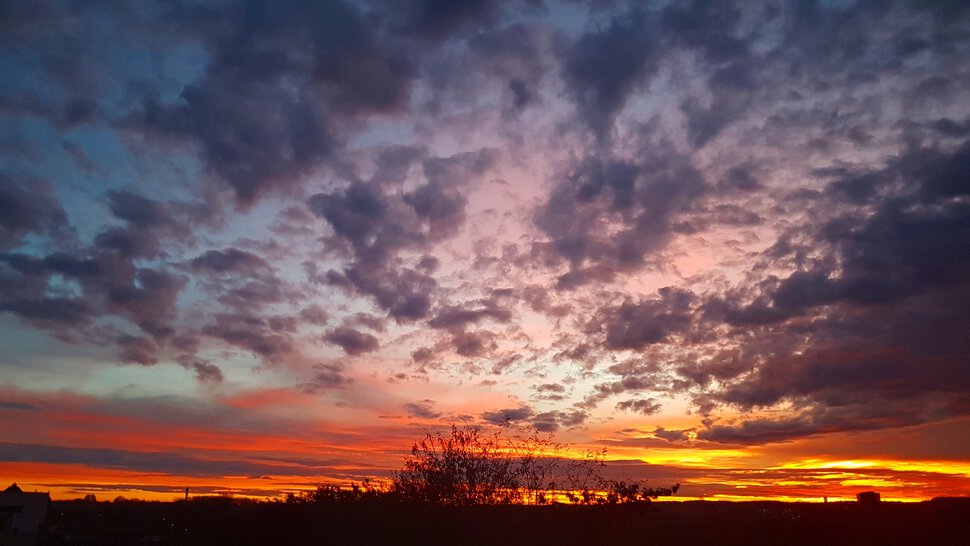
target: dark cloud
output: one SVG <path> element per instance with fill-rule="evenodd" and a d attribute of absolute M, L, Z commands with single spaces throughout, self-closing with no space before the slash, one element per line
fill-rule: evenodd
<path fill-rule="evenodd" d="M 837 274 L 824 264 L 815 269 L 795 272 L 775 285 L 770 295 L 775 309 L 783 311 L 779 318 L 800 314 L 816 306 L 840 302 L 856 304 L 888 304 L 936 290 L 959 286 L 970 269 L 970 255 L 967 250 L 968 208 L 956 198 L 970 193 L 965 174 L 970 164 L 970 142 L 949 155 L 933 150 L 916 150 L 904 155 L 898 163 L 881 172 L 859 175 L 865 179 L 879 179 L 890 176 L 907 180 L 914 189 L 913 193 L 885 197 L 874 213 L 865 217 L 848 216 L 832 218 L 822 229 L 818 239 L 832 251 L 842 270 Z"/>
<path fill-rule="evenodd" d="M 664 342 L 672 334 L 684 331 L 690 326 L 692 316 L 690 309 L 695 296 L 689 291 L 668 287 L 658 290 L 660 298 L 636 303 L 626 302 L 617 307 L 603 309 L 595 320 L 599 327 L 605 331 L 605 347 L 612 350 L 640 349 L 647 345 Z"/>
<path fill-rule="evenodd" d="M 646 12 L 640 9 L 635 9 L 627 13 L 613 17 L 608 26 L 587 32 L 574 43 L 567 55 L 563 70 L 563 78 L 574 96 L 581 118 L 602 138 L 611 129 L 614 116 L 621 110 L 634 87 L 654 69 L 657 51 L 652 24 Z"/>
<path fill-rule="evenodd" d="M 375 332 L 382 333 L 386 330 L 385 320 L 379 317 L 362 313 L 358 313 L 346 318 L 346 325 L 355 325 L 367 328 Z"/>
<path fill-rule="evenodd" d="M 855 430 L 869 428 L 864 424 L 854 420 L 846 420 L 837 425 L 833 422 L 830 428 L 815 422 L 811 417 L 796 416 L 787 418 L 773 419 L 758 418 L 746 420 L 740 423 L 731 425 L 715 425 L 699 431 L 697 437 L 703 440 L 720 443 L 733 444 L 760 444 L 784 441 L 789 441 L 796 438 L 840 430 Z"/>
<path fill-rule="evenodd" d="M 428 399 L 417 402 L 407 403 L 402 406 L 408 414 L 410 416 L 425 419 L 438 419 L 442 414 L 434 410 L 434 401 Z"/>
<path fill-rule="evenodd" d="M 159 201 L 152 200 L 128 191 L 112 191 L 107 194 L 109 208 L 114 216 L 133 225 L 143 227 L 159 227 L 173 222 L 172 217 L 165 204 Z"/>
<path fill-rule="evenodd" d="M 336 233 L 350 241 L 356 248 L 366 249 L 366 238 L 380 229 L 388 207 L 382 194 L 377 187 L 355 182 L 340 193 L 318 194 L 309 199 L 308 204 L 310 210 L 326 219 L 331 225 Z"/>
<path fill-rule="evenodd" d="M 461 331 L 453 333 L 450 341 L 456 353 L 462 356 L 471 357 L 475 357 L 482 356 L 495 349 L 496 345 L 493 339 L 494 335 L 490 332 L 486 331 L 468 332 Z"/>
<path fill-rule="evenodd" d="M 264 272 L 270 269 L 269 264 L 260 257 L 254 254 L 234 248 L 228 248 L 220 250 L 210 250 L 191 260 L 189 264 L 194 271 L 201 272 L 209 272 L 219 274 L 245 273 L 254 272 Z"/>
<path fill-rule="evenodd" d="M 539 413 L 532 417 L 531 425 L 540 432 L 555 432 L 563 427 L 568 428 L 573 428 L 578 427 L 584 424 L 588 417 L 587 413 L 580 411 L 560 411 L 556 410 L 547 412 Z"/>
<path fill-rule="evenodd" d="M 793 404 L 797 412 L 787 419 L 752 418 L 736 423 L 717 423 L 697 435 L 711 441 L 750 443 L 783 440 L 838 430 L 858 430 L 925 423 L 967 413 L 969 409 L 959 393 L 970 386 L 970 377 L 959 364 L 970 348 L 957 333 L 970 327 L 967 317 L 953 310 L 965 307 L 970 299 L 965 279 L 970 278 L 970 212 L 962 200 L 970 191 L 965 177 L 969 145 L 965 144 L 949 152 L 933 148 L 911 148 L 879 169 L 838 175 L 840 180 L 873 181 L 879 189 L 861 193 L 874 207 L 863 213 L 832 214 L 813 234 L 812 245 L 827 257 L 783 278 L 767 278 L 759 287 L 753 302 L 741 306 L 725 300 L 706 303 L 708 317 L 740 327 L 759 326 L 765 330 L 753 330 L 741 353 L 721 355 L 696 368 L 686 367 L 680 373 L 691 381 L 703 384 L 715 375 L 723 386 L 709 398 L 749 411 L 784 403 Z M 857 202 L 855 196 L 834 190 L 828 199 Z"/>
<path fill-rule="evenodd" d="M 534 220 L 536 225 L 551 238 L 551 251 L 568 262 L 571 270 L 559 278 L 559 288 L 573 288 L 595 281 L 609 280 L 618 272 L 640 268 L 650 255 L 661 250 L 668 244 L 675 232 L 674 220 L 705 192 L 705 181 L 686 159 L 673 153 L 661 157 L 644 156 L 636 162 L 590 157 L 577 164 L 553 189 L 547 202 L 537 210 Z"/>
<path fill-rule="evenodd" d="M 693 50 L 699 51 L 709 60 L 717 62 L 730 60 L 747 54 L 748 44 L 742 39 L 737 37 L 736 27 L 743 13 L 733 2 L 710 2 L 702 0 L 693 1 L 673 3 L 666 6 L 660 12 L 660 26 L 672 43 Z M 759 10 L 758 6 L 749 6 L 752 11 Z"/>
<path fill-rule="evenodd" d="M 441 234 L 454 234 L 463 223 L 465 219 L 464 211 L 466 203 L 465 198 L 455 190 L 448 190 L 436 184 L 427 184 L 404 196 L 404 201 L 413 208 L 416 215 L 427 222 L 432 233 Z"/>
<path fill-rule="evenodd" d="M 151 340 L 144 337 L 140 337 L 125 335 L 119 337 L 117 342 L 120 352 L 119 357 L 123 363 L 135 363 L 143 365 L 151 365 L 157 363 L 157 359 L 155 355 L 157 347 Z"/>
<path fill-rule="evenodd" d="M 322 460 L 313 464 L 299 465 L 279 463 L 274 465 L 272 461 L 250 462 L 209 457 L 210 454 L 188 455 L 170 453 L 129 451 L 116 449 L 88 448 L 32 444 L 0 443 L 0 460 L 7 462 L 23 462 L 84 465 L 97 468 L 120 469 L 185 476 L 210 477 L 249 475 L 274 475 L 288 471 L 292 474 L 314 475 L 333 462 Z"/>
<path fill-rule="evenodd" d="M 565 392 L 565 387 L 560 384 L 549 383 L 545 384 L 542 384 L 535 387 L 537 391 L 542 393 L 546 392 L 561 393 Z"/>
<path fill-rule="evenodd" d="M 433 350 L 429 348 L 425 347 L 421 347 L 412 353 L 412 360 L 416 363 L 423 363 L 431 361 L 434 358 L 435 354 Z"/>
<path fill-rule="evenodd" d="M 339 145 L 335 117 L 371 112 L 385 112 L 403 108 L 409 94 L 413 69 L 409 60 L 380 41 L 373 25 L 352 6 L 341 1 L 307 2 L 292 0 L 284 7 L 258 1 L 229 7 L 218 13 L 219 21 L 211 26 L 221 29 L 207 40 L 212 60 L 203 76 L 183 89 L 179 103 L 166 104 L 148 93 L 130 124 L 163 135 L 196 142 L 207 167 L 231 187 L 240 203 L 248 205 L 270 191 L 294 186 L 301 176 L 330 156 Z"/>
<path fill-rule="evenodd" d="M 37 299 L 11 298 L 0 305 L 0 309 L 11 312 L 23 319 L 44 328 L 48 328 L 57 331 L 62 331 L 66 328 L 90 323 L 94 318 L 91 308 L 84 302 L 77 299 L 58 297 L 46 297 Z"/>
<path fill-rule="evenodd" d="M 343 388 L 350 384 L 354 381 L 346 375 L 344 366 L 336 363 L 325 363 L 313 366 L 313 374 L 309 382 L 302 385 L 304 391 L 313 394 L 318 394 L 329 390 Z"/>
<path fill-rule="evenodd" d="M 206 360 L 190 355 L 182 355 L 176 359 L 178 363 L 187 369 L 194 371 L 198 380 L 204 383 L 221 383 L 223 380 L 223 375 L 221 369 L 217 366 Z"/>
<path fill-rule="evenodd" d="M 502 2 L 494 0 L 375 0 L 378 4 L 387 9 L 392 21 L 392 25 L 399 32 L 408 36 L 415 36 L 424 40 L 437 41 L 444 40 L 457 35 L 463 35 L 480 28 L 490 26 L 500 20 L 504 10 L 525 6 L 542 4 L 537 0 L 516 0 L 512 2 Z"/>
<path fill-rule="evenodd" d="M 327 324 L 329 317 L 327 312 L 321 307 L 313 304 L 312 306 L 305 308 L 300 311 L 300 318 L 304 321 L 314 325 L 321 326 Z"/>
<path fill-rule="evenodd" d="M 970 121 L 965 121 L 961 123 L 948 118 L 940 118 L 933 123 L 932 128 L 939 133 L 946 136 L 956 138 L 964 137 L 970 134 Z"/>
<path fill-rule="evenodd" d="M 15 248 L 20 245 L 24 234 L 35 233 L 55 237 L 64 236 L 69 229 L 66 213 L 52 193 L 48 184 L 36 179 L 25 179 L 2 172 L 0 176 L 0 250 Z"/>
<path fill-rule="evenodd" d="M 503 93 L 507 98 L 502 102 L 511 102 L 510 107 L 504 109 L 503 114 L 506 119 L 514 119 L 528 107 L 542 104 L 543 98 L 541 93 L 544 79 L 559 67 L 555 61 L 562 49 L 562 38 L 541 25 L 525 23 L 515 23 L 496 29 L 478 33 L 468 38 L 467 45 L 471 56 L 466 63 L 478 68 L 484 78 L 500 83 L 506 89 Z"/>
<path fill-rule="evenodd" d="M 56 252 L 40 258 L 25 254 L 7 254 L 0 257 L 12 271 L 8 271 L 9 281 L 16 291 L 4 293 L 0 306 L 28 320 L 62 333 L 85 325 L 103 314 L 115 315 L 127 319 L 158 342 L 172 334 L 178 295 L 187 282 L 186 278 L 164 269 L 148 267 L 136 267 L 133 256 L 114 250 L 93 249 L 90 256 L 79 256 L 61 252 Z M 46 290 L 55 274 L 76 283 L 81 293 L 51 294 Z"/>
<path fill-rule="evenodd" d="M 729 191 L 750 192 L 762 189 L 764 185 L 758 181 L 751 169 L 743 166 L 735 166 L 728 170 L 719 184 L 720 189 Z"/>
<path fill-rule="evenodd" d="M 695 431 L 691 429 L 666 429 L 662 427 L 657 427 L 653 432 L 654 436 L 673 443 L 689 441 L 690 437 L 690 433 Z"/>
<path fill-rule="evenodd" d="M 657 413 L 662 409 L 662 405 L 650 398 L 645 399 L 633 399 L 622 401 L 616 404 L 616 410 L 628 411 L 645 415 L 652 415 Z"/>
<path fill-rule="evenodd" d="M 325 280 L 330 284 L 351 285 L 359 292 L 373 297 L 381 308 L 398 322 L 408 322 L 427 317 L 432 307 L 432 293 L 438 284 L 430 274 L 427 260 L 422 256 L 416 268 L 407 268 L 393 263 L 401 252 L 428 249 L 435 243 L 451 237 L 465 220 L 465 201 L 460 190 L 485 173 L 496 161 L 496 151 L 486 148 L 443 158 L 426 158 L 422 165 L 427 183 L 408 193 L 389 193 L 379 184 L 355 181 L 342 190 L 312 195 L 306 204 L 313 213 L 327 220 L 338 237 L 351 246 L 355 260 L 342 272 L 327 272 Z"/>
<path fill-rule="evenodd" d="M 279 362 L 282 358 L 291 352 L 293 347 L 293 342 L 291 334 L 266 318 L 250 315 L 240 315 L 225 313 L 216 313 L 213 317 L 213 322 L 203 327 L 201 331 L 206 335 L 247 350 L 271 363 Z"/>
<path fill-rule="evenodd" d="M 511 311 L 502 307 L 496 302 L 492 300 L 480 300 L 477 304 L 460 306 L 447 306 L 440 308 L 428 323 L 432 328 L 449 329 L 462 329 L 471 324 L 476 324 L 487 319 L 500 323 L 508 322 L 512 317 Z"/>
<path fill-rule="evenodd" d="M 284 301 L 287 295 L 284 283 L 275 277 L 254 275 L 253 277 L 238 277 L 227 283 L 216 285 L 214 292 L 219 293 L 217 297 L 219 302 L 240 312 L 256 312 L 266 306 Z"/>
<path fill-rule="evenodd" d="M 521 297 L 529 306 L 534 311 L 553 317 L 562 317 L 568 315 L 571 310 L 571 306 L 566 303 L 557 303 L 550 290 L 537 286 L 531 285 L 524 288 L 521 292 Z"/>
<path fill-rule="evenodd" d="M 135 263 L 137 259 L 159 256 L 162 235 L 184 235 L 188 226 L 183 222 L 197 212 L 189 205 L 151 200 L 126 191 L 116 191 L 107 193 L 107 204 L 113 215 L 124 222 L 123 226 L 109 228 L 96 235 L 92 246 L 73 244 L 71 252 L 57 251 L 44 255 L 14 253 L 0 256 L 9 268 L 5 274 L 9 285 L 17 289 L 4 294 L 0 307 L 59 335 L 80 334 L 83 339 L 94 335 L 96 343 L 108 342 L 103 335 L 83 330 L 97 318 L 107 314 L 125 318 L 155 340 L 134 345 L 127 336 L 114 337 L 124 361 L 146 364 L 155 362 L 154 350 L 157 344 L 173 334 L 177 300 L 188 279 L 163 267 L 151 267 Z M 50 211 L 37 215 L 43 223 L 46 214 L 60 215 L 60 208 L 49 203 Z M 45 186 L 37 185 L 38 196 L 41 200 L 47 195 Z M 50 289 L 60 285 L 59 291 Z"/>
<path fill-rule="evenodd" d="M 354 267 L 346 271 L 347 277 L 360 292 L 373 296 L 380 307 L 386 310 L 391 317 L 401 322 L 407 322 L 423 318 L 429 314 L 432 304 L 432 292 L 437 286 L 436 280 L 432 277 L 411 269 L 384 271 L 366 270 Z"/>
<path fill-rule="evenodd" d="M 501 424 L 509 422 L 521 421 L 530 419 L 535 415 L 535 411 L 531 408 L 527 406 L 521 406 L 516 408 L 510 408 L 492 411 L 486 411 L 481 414 L 481 418 L 488 423 Z"/>
<path fill-rule="evenodd" d="M 244 64 L 234 72 L 210 75 L 202 82 L 186 88 L 183 94 L 184 104 L 169 108 L 146 101 L 143 124 L 162 133 L 195 140 L 201 144 L 203 157 L 210 169 L 229 184 L 240 202 L 248 205 L 276 186 L 291 186 L 303 172 L 326 157 L 336 145 L 329 133 L 326 111 L 308 96 L 291 97 L 274 84 L 246 80 Z"/>
<path fill-rule="evenodd" d="M 594 408 L 602 401 L 612 396 L 630 393 L 655 392 L 664 392 L 672 390 L 670 385 L 671 381 L 668 375 L 658 372 L 627 375 L 618 380 L 596 385 L 592 393 L 586 396 L 579 406 L 588 409 Z"/>
<path fill-rule="evenodd" d="M 0 401 L 0 410 L 32 411 L 37 411 L 41 409 L 41 408 L 32 404 L 18 402 L 14 402 Z"/>
<path fill-rule="evenodd" d="M 349 355 L 358 355 L 379 349 L 380 345 L 379 340 L 374 336 L 345 326 L 341 326 L 332 330 L 325 334 L 324 338 L 327 342 L 338 345 Z"/>
<path fill-rule="evenodd" d="M 111 309 L 123 313 L 147 333 L 160 338 L 172 334 L 172 322 L 175 317 L 177 298 L 179 293 L 187 282 L 185 278 L 164 270 L 149 268 L 140 268 L 133 273 L 130 279 L 125 279 L 125 284 L 104 286 Z"/>
<path fill-rule="evenodd" d="M 703 104 L 693 98 L 686 99 L 680 107 L 687 119 L 687 137 L 692 146 L 700 148 L 716 137 L 725 127 L 740 116 L 754 100 L 755 92 L 759 87 L 759 83 L 754 73 L 753 62 L 742 62 L 738 61 L 718 70 L 709 78 L 708 87 L 712 98 L 709 104 Z"/>

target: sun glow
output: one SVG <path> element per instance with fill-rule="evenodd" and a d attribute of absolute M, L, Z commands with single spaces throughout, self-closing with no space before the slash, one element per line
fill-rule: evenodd
<path fill-rule="evenodd" d="M 900 472 L 923 472 L 959 476 L 970 477 L 970 463 L 963 461 L 912 461 L 890 460 L 848 460 L 826 461 L 818 459 L 808 459 L 796 462 L 781 464 L 772 468 L 789 470 L 798 469 L 885 469 Z"/>

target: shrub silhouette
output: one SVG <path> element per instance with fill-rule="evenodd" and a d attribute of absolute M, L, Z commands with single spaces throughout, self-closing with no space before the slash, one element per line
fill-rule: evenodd
<path fill-rule="evenodd" d="M 460 428 L 452 425 L 450 437 L 440 433 L 430 434 L 413 445 L 410 457 L 406 459 L 403 468 L 394 477 L 392 491 L 409 501 L 452 505 L 497 504 L 513 502 L 522 483 L 522 471 L 510 455 L 502 450 L 503 445 L 499 433 L 488 435 L 476 428 Z"/>
<path fill-rule="evenodd" d="M 411 454 L 405 461 L 402 469 L 394 475 L 388 494 L 407 502 L 461 506 L 503 504 L 545 504 L 561 498 L 579 504 L 610 504 L 640 502 L 676 493 L 679 484 L 669 488 L 647 488 L 639 482 L 627 482 L 603 479 L 600 472 L 604 464 L 605 450 L 585 452 L 584 457 L 577 459 L 568 457 L 567 445 L 553 441 L 551 434 L 543 434 L 531 427 L 515 427 L 508 423 L 490 433 L 478 427 L 451 427 L 450 434 L 430 433 L 412 446 Z"/>

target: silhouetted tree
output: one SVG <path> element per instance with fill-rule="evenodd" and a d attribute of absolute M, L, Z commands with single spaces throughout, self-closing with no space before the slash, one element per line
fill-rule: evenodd
<path fill-rule="evenodd" d="M 579 504 L 611 504 L 633 502 L 673 494 L 679 485 L 672 488 L 649 489 L 638 482 L 629 483 L 603 479 L 600 474 L 606 450 L 588 451 L 579 459 L 569 457 L 567 445 L 553 441 L 551 434 L 543 434 L 531 427 L 515 427 L 507 423 L 499 429 L 489 433 L 478 427 L 451 427 L 450 434 L 432 433 L 413 445 L 410 455 L 392 481 L 390 493 L 406 501 L 450 505 L 508 504 L 515 503 L 545 504 L 560 496 Z"/>
<path fill-rule="evenodd" d="M 394 477 L 392 491 L 406 500 L 437 504 L 460 505 L 512 503 L 521 483 L 515 463 L 508 452 L 503 452 L 500 433 L 484 434 L 477 428 L 460 428 L 453 425 L 449 436 L 438 433 L 428 435 L 412 446 L 411 456 L 406 459 L 403 468 Z"/>

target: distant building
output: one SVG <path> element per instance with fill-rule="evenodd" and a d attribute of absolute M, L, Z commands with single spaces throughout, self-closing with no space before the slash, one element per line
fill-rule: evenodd
<path fill-rule="evenodd" d="M 881 500 L 879 493 L 874 491 L 867 491 L 865 492 L 861 492 L 857 494 L 857 502 L 862 505 L 866 505 L 869 506 L 878 504 Z"/>
<path fill-rule="evenodd" d="M 41 526 L 45 521 L 50 499 L 49 493 L 26 493 L 14 483 L 3 491 L 0 495 L 0 544 L 35 544 Z"/>

